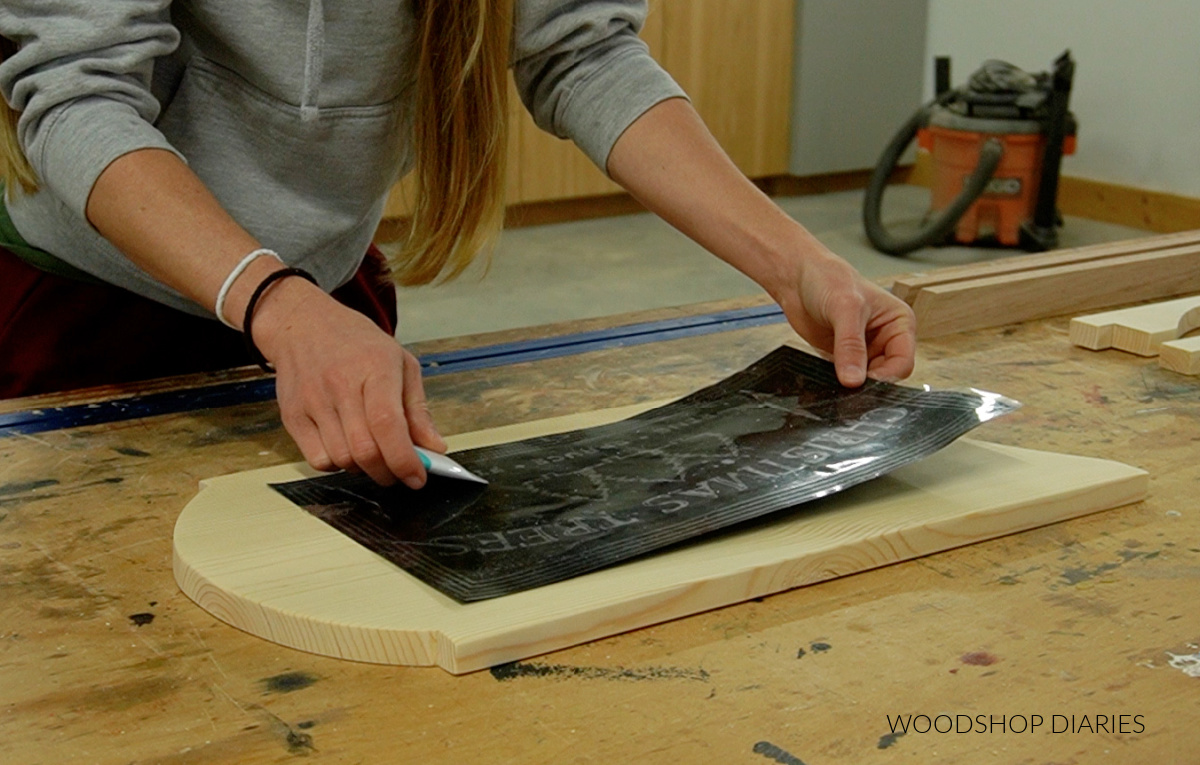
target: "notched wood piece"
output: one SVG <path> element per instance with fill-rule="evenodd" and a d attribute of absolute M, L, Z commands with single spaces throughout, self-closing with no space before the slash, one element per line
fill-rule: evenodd
<path fill-rule="evenodd" d="M 1159 355 L 1161 343 L 1178 339 L 1200 326 L 1200 295 L 1118 310 L 1077 317 L 1070 322 L 1069 335 L 1072 344 L 1093 350 L 1113 348 L 1143 356 Z"/>

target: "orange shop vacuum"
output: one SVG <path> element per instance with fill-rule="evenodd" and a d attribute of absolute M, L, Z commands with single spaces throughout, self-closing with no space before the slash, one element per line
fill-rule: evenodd
<path fill-rule="evenodd" d="M 944 244 L 997 244 L 1033 252 L 1053 249 L 1057 244 L 1057 231 L 1062 222 L 1056 205 L 1062 155 L 1074 153 L 1077 124 L 1068 107 L 1075 65 L 1068 50 L 1054 62 L 1052 71 L 1033 75 L 1002 61 L 987 61 L 962 88 L 950 89 L 950 59 L 940 56 L 935 62 L 937 96 L 909 119 L 885 149 L 870 179 L 863 206 L 864 225 L 871 244 L 882 252 L 899 257 L 922 247 Z M 883 191 L 898 162 L 915 136 L 920 147 L 931 154 L 933 179 L 930 211 L 915 235 L 896 236 L 880 220 Z"/>

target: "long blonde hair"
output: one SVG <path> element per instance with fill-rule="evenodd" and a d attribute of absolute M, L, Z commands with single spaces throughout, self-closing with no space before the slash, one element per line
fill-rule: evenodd
<path fill-rule="evenodd" d="M 389 262 L 392 278 L 401 285 L 415 285 L 456 278 L 480 252 L 486 251 L 503 225 L 508 115 L 507 67 L 509 61 L 513 0 L 414 0 L 418 37 L 415 115 L 412 142 L 415 157 L 416 199 L 405 245 Z M 16 126 L 19 115 L 0 97 L 0 178 L 8 190 L 36 191 L 38 180 L 17 140 Z M 0 61 L 15 52 L 15 45 L 0 37 Z"/>
<path fill-rule="evenodd" d="M 508 90 L 507 79 L 513 0 L 416 0 L 415 9 L 419 34 L 416 105 L 413 134 L 417 184 L 412 217 L 405 246 L 390 264 L 393 280 L 402 285 L 428 284 L 436 279 L 449 280 L 459 275 L 480 252 L 487 250 L 503 224 L 508 114 Z"/>
<path fill-rule="evenodd" d="M 6 191 L 18 189 L 31 193 L 37 190 L 37 177 L 20 147 L 17 135 L 17 124 L 19 113 L 10 108 L 6 99 L 0 97 L 0 181 Z M 0 61 L 5 60 L 16 52 L 16 45 L 7 39 L 0 37 Z"/>

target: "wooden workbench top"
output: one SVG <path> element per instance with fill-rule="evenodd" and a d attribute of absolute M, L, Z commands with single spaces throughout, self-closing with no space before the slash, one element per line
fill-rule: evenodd
<path fill-rule="evenodd" d="M 202 611 L 178 591 L 170 571 L 173 521 L 203 478 L 301 459 L 270 403 L 254 403 L 0 438 L 0 763 L 277 763 L 305 755 L 330 763 L 565 762 L 807 763 L 1195 763 L 1200 743 L 1200 382 L 1159 369 L 1155 360 L 1071 347 L 1066 317 L 936 339 L 923 344 L 913 384 L 987 388 L 1023 401 L 1023 410 L 974 432 L 982 440 L 1119 460 L 1151 471 L 1151 497 L 1143 503 L 686 618 L 530 660 L 459 677 L 437 670 L 358 664 L 301 653 L 239 632 Z M 426 386 L 436 418 L 446 434 L 683 394 L 741 368 L 792 336 L 777 324 L 428 378 Z M 416 346 L 419 354 L 537 333 Z M 71 403 L 75 395 L 5 404 L 6 410 Z M 164 388 L 158 385 L 88 394 L 88 401 Z"/>

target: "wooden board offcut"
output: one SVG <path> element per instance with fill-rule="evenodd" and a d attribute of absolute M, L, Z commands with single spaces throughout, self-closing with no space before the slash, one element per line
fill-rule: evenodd
<path fill-rule="evenodd" d="M 1037 254 L 1021 254 L 989 261 L 947 267 L 929 271 L 900 275 L 893 280 L 891 290 L 893 294 L 911 304 L 920 290 L 927 287 L 963 282 L 981 278 L 1032 272 L 1040 269 L 1082 264 L 1121 256 L 1200 244 L 1200 229 L 1176 233 L 1142 237 L 1114 242 L 1101 243 Z"/>
<path fill-rule="evenodd" d="M 179 517 L 174 532 L 174 575 L 183 592 L 218 618 L 241 629 L 280 644 L 320 654 L 366 662 L 438 666 L 457 674 L 524 658 L 698 612 L 1138 501 L 1147 494 L 1147 473 L 1117 462 L 1029 450 L 961 439 L 932 457 L 827 499 L 713 539 L 537 589 L 465 605 L 444 596 L 297 507 L 267 485 L 314 475 L 305 465 L 285 465 L 207 480 Z M 478 432 L 450 439 L 454 450 L 585 427 L 628 417 L 651 406 L 641 405 Z"/>
<path fill-rule="evenodd" d="M 1111 257 L 1099 260 L 933 286 L 920 289 L 912 303 L 917 319 L 917 337 L 925 338 L 1053 316 L 1193 293 L 1200 291 L 1200 246 L 1187 246 Z"/>
<path fill-rule="evenodd" d="M 1165 301 L 1114 311 L 1110 311 L 1072 318 L 1069 329 L 1069 338 L 1074 345 L 1094 350 L 1112 348 L 1143 356 L 1159 355 L 1159 348 L 1162 343 L 1178 339 L 1200 326 L 1200 295 L 1175 300 Z"/>
<path fill-rule="evenodd" d="M 1144 301 L 1200 292 L 1200 230 L 1178 233 L 1023 256 L 899 277 L 892 282 L 892 292 L 911 305 L 916 316 L 919 339 Z"/>
<path fill-rule="evenodd" d="M 1200 337 L 1190 337 L 1177 340 L 1164 342 L 1159 345 L 1159 365 L 1163 368 L 1186 375 L 1200 375 Z"/>

